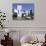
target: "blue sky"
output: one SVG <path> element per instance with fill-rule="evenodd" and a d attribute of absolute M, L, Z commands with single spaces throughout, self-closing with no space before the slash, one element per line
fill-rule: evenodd
<path fill-rule="evenodd" d="M 17 5 L 21 5 L 22 6 L 22 10 L 30 10 L 34 11 L 34 4 L 32 3 L 13 3 L 12 6 L 13 9 L 17 9 Z"/>

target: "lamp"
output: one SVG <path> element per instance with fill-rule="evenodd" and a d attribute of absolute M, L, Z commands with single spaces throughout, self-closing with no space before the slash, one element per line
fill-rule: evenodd
<path fill-rule="evenodd" d="M 5 29 L 5 33 L 6 31 L 8 38 L 9 36 L 10 29 L 9 31 L 9 29 Z"/>
<path fill-rule="evenodd" d="M 8 33 L 9 33 L 9 29 L 5 29 L 5 32 Z"/>

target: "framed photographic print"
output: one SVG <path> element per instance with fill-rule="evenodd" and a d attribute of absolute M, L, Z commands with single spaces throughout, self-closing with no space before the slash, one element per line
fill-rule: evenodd
<path fill-rule="evenodd" d="M 13 3 L 12 6 L 12 11 L 13 15 L 12 13 L 12 18 L 15 20 L 33 20 L 34 18 L 34 4 L 32 3 Z"/>

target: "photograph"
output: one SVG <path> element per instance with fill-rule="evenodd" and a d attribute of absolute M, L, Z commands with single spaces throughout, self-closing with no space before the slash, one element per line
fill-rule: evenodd
<path fill-rule="evenodd" d="M 18 20 L 33 20 L 34 18 L 34 4 L 32 3 L 13 3 L 12 6 L 12 10 L 13 16 L 12 14 L 13 19 Z"/>

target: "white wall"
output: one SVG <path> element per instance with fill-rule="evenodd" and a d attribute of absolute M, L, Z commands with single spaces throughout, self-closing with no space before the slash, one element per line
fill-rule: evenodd
<path fill-rule="evenodd" d="M 2 8 L 6 10 L 2 10 L 6 12 L 7 19 L 10 21 L 5 24 L 6 27 L 32 27 L 31 29 L 33 30 L 34 29 L 34 30 L 38 30 L 39 29 L 40 30 L 44 29 L 45 31 L 46 29 L 42 28 L 41 29 L 39 27 L 46 27 L 46 5 L 45 5 L 46 4 L 46 0 L 2 0 L 0 1 L 0 9 L 2 9 Z M 12 20 L 12 3 L 34 3 L 35 6 L 35 14 L 34 17 L 35 19 L 34 20 L 29 20 L 29 21 L 16 21 L 16 20 Z M 33 27 L 38 27 L 38 29 L 35 28 L 35 29 Z M 26 29 L 28 29 L 26 28 Z M 33 28 L 33 29 L 32 29 Z"/>

